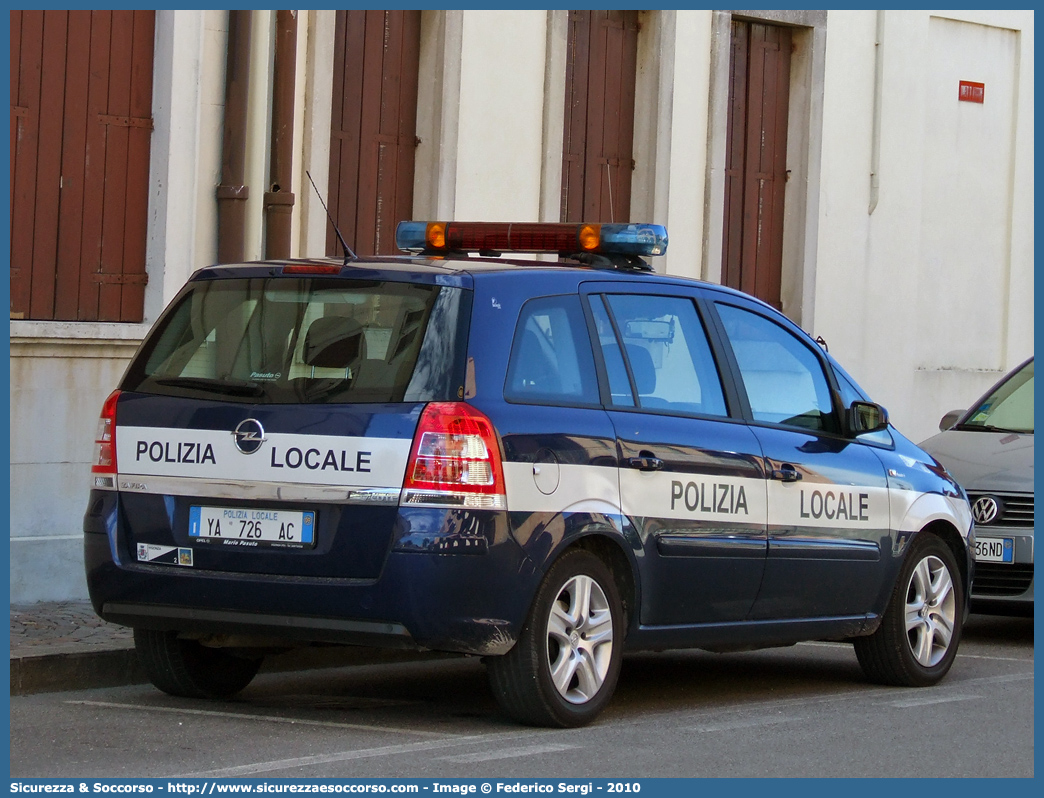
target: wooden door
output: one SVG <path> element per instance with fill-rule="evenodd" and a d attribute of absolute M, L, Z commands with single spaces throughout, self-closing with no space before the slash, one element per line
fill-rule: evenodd
<path fill-rule="evenodd" d="M 388 11 L 338 10 L 336 19 L 329 197 L 330 210 L 348 244 L 358 255 L 399 254 L 394 242 L 395 224 L 412 217 L 416 129 L 416 113 L 420 41 L 420 11 Z M 327 235 L 327 254 L 342 253 L 333 229 Z"/>
<path fill-rule="evenodd" d="M 724 207 L 723 282 L 781 308 L 782 253 L 790 72 L 791 34 L 788 28 L 734 20 L 732 28 Z"/>
<path fill-rule="evenodd" d="M 11 11 L 11 318 L 57 320 L 142 321 L 145 280 L 145 254 L 148 194 L 155 11 Z"/>
<path fill-rule="evenodd" d="M 565 124 L 564 133 L 561 219 L 566 222 L 627 222 L 630 216 L 631 175 L 634 165 L 632 152 L 638 25 L 638 11 L 570 11 L 567 52 Z"/>

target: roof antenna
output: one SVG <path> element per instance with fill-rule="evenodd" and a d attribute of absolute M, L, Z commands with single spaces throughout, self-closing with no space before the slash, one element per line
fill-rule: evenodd
<path fill-rule="evenodd" d="M 359 258 L 349 247 L 338 228 L 322 196 L 311 177 L 310 173 L 306 169 L 306 174 L 316 193 L 324 209 L 342 247 L 344 252 L 344 264 L 346 265 L 351 260 L 356 260 Z"/>

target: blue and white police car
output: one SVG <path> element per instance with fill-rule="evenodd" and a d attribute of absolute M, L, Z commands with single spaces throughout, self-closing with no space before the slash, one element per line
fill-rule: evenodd
<path fill-rule="evenodd" d="M 594 719 L 612 697 L 624 651 L 677 648 L 748 649 L 819 639 L 850 641 L 869 680 L 895 685 L 930 686 L 947 674 L 958 649 L 974 562 L 968 545 L 972 521 L 966 495 L 942 467 L 890 426 L 886 414 L 807 333 L 767 305 L 726 287 L 656 274 L 643 259 L 666 250 L 666 230 L 654 225 L 403 222 L 396 240 L 409 257 L 277 261 L 205 268 L 197 272 L 160 317 L 102 410 L 85 531 L 86 573 L 94 609 L 106 620 L 133 627 L 136 649 L 155 687 L 176 696 L 225 698 L 248 686 L 266 652 L 297 645 L 340 643 L 438 650 L 484 656 L 493 691 L 506 713 L 525 723 L 574 727 Z M 511 252 L 556 253 L 549 261 L 505 258 Z"/>

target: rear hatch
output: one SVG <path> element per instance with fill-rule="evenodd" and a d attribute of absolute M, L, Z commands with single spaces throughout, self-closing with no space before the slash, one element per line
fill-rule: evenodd
<path fill-rule="evenodd" d="M 433 274 L 386 270 L 364 272 L 369 279 L 284 273 L 293 269 L 256 268 L 249 270 L 222 269 L 192 281 L 166 311 L 130 365 L 116 402 L 115 445 L 119 506 L 117 544 L 124 561 L 230 572 L 328 578 L 376 579 L 391 545 L 398 519 L 399 496 L 417 422 L 426 403 L 459 399 L 462 389 L 471 292 L 462 285 L 439 285 Z"/>

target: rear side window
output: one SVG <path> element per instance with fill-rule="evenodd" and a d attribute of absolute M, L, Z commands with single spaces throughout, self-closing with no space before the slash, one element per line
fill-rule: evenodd
<path fill-rule="evenodd" d="M 515 331 L 505 387 L 505 398 L 510 401 L 524 403 L 582 405 L 598 405 L 599 397 L 593 357 L 585 320 L 577 295 L 562 295 L 529 300 L 523 305 Z"/>
<path fill-rule="evenodd" d="M 610 404 L 616 407 L 635 407 L 635 401 L 622 353 L 610 319 L 601 297 L 596 296 L 591 299 L 590 305 L 606 370 L 610 396 Z"/>
<path fill-rule="evenodd" d="M 730 305 L 718 304 L 717 308 L 738 365 L 754 420 L 820 431 L 837 431 L 829 386 L 820 361 L 813 351 L 785 328 L 762 316 Z"/>
<path fill-rule="evenodd" d="M 464 328 L 463 291 L 455 288 L 392 282 L 335 280 L 318 278 L 253 278 L 195 282 L 161 321 L 128 371 L 124 389 L 175 395 L 219 397 L 227 400 L 268 403 L 362 403 L 441 400 L 453 399 L 462 380 Z"/>
<path fill-rule="evenodd" d="M 614 405 L 633 406 L 633 400 L 628 395 L 618 398 L 619 386 L 632 380 L 641 409 L 713 416 L 727 416 L 727 410 L 718 373 L 701 320 L 691 299 L 649 295 L 607 295 L 607 300 L 619 335 L 622 339 L 622 354 L 629 368 L 629 375 L 619 372 L 622 365 L 620 344 L 615 336 L 600 335 Z M 592 297 L 592 305 L 598 304 L 599 299 Z"/>

